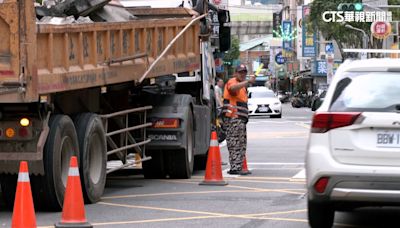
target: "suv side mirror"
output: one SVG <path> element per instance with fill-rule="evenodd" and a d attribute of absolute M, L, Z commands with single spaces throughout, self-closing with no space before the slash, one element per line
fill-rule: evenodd
<path fill-rule="evenodd" d="M 231 46 L 231 36 L 230 21 L 231 23 L 230 15 L 229 11 L 220 9 L 218 12 L 218 19 L 220 27 L 219 28 L 219 44 L 220 48 L 219 48 L 221 52 L 224 52 L 229 50 Z"/>

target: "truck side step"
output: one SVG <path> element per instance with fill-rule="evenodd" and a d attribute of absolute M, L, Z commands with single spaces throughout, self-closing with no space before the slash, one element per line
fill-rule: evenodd
<path fill-rule="evenodd" d="M 121 169 L 126 168 L 151 159 L 151 157 L 145 157 L 145 145 L 152 141 L 146 137 L 146 128 L 152 125 L 152 123 L 146 123 L 147 110 L 152 109 L 152 106 L 144 106 L 146 107 L 135 108 L 107 114 L 101 116 L 105 131 L 105 135 L 107 144 L 107 152 L 108 160 L 111 160 L 109 156 L 117 155 L 118 160 L 109 163 L 107 169 L 107 174 Z M 129 122 L 130 115 L 138 113 L 143 116 L 142 122 L 133 126 Z M 138 130 L 142 131 L 140 140 L 134 138 L 133 132 Z M 138 154 L 142 156 L 142 158 L 138 160 L 130 160 L 132 154 Z M 128 153 L 129 149 L 134 149 L 136 153 Z M 110 121 L 112 121 L 114 129 L 110 129 Z M 119 143 L 116 142 L 117 139 Z"/>

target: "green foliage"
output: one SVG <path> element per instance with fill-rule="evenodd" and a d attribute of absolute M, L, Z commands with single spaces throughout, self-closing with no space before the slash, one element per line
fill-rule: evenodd
<path fill-rule="evenodd" d="M 240 54 L 239 45 L 240 47 L 240 42 L 238 38 L 233 37 L 231 41 L 231 47 L 229 51 L 224 55 L 223 61 L 226 62 L 231 62 L 231 64 L 234 60 L 239 59 Z"/>
<path fill-rule="evenodd" d="M 321 32 L 323 36 L 326 40 L 336 40 L 337 43 L 340 49 L 343 57 L 346 59 L 347 55 L 341 51 L 343 48 L 362 48 L 362 33 L 345 27 L 345 24 L 349 24 L 354 27 L 364 30 L 370 38 L 370 29 L 371 23 L 363 22 L 345 22 L 341 23 L 335 22 L 324 22 L 322 19 L 322 13 L 326 11 L 337 11 L 337 8 L 340 3 L 351 3 L 362 2 L 359 0 L 332 0 L 328 1 L 324 0 L 314 0 L 311 4 L 311 13 L 309 19 L 310 19 L 307 23 L 311 24 L 312 23 L 316 26 L 317 30 Z M 382 42 L 375 40 L 373 42 L 369 41 L 369 47 L 378 48 Z"/>
<path fill-rule="evenodd" d="M 388 10 L 392 12 L 392 20 L 395 21 L 400 21 L 400 9 L 398 8 L 389 8 Z M 400 0 L 388 0 L 388 5 L 400 5 Z"/>
<path fill-rule="evenodd" d="M 233 75 L 234 71 L 233 65 L 234 61 L 239 59 L 240 53 L 240 41 L 238 38 L 234 37 L 232 37 L 231 43 L 231 47 L 228 52 L 226 52 L 224 56 L 223 61 L 226 67 L 228 76 Z"/>

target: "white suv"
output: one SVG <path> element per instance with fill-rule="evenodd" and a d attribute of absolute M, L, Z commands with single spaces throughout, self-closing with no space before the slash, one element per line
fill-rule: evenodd
<path fill-rule="evenodd" d="M 363 206 L 400 205 L 400 59 L 369 59 L 368 60 L 346 61 L 338 70 L 331 83 L 324 101 L 320 108 L 315 112 L 312 123 L 306 157 L 306 170 L 308 194 L 308 216 L 310 226 L 319 228 L 332 227 L 334 219 L 335 210 L 345 210 Z"/>

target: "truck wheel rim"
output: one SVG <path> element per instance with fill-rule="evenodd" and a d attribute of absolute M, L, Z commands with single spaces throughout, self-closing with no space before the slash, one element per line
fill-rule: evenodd
<path fill-rule="evenodd" d="M 187 141 L 188 139 L 187 147 L 188 155 L 188 159 L 189 163 L 191 163 L 193 159 L 193 140 L 192 129 L 193 128 L 189 129 L 188 133 L 188 137 Z"/>
<path fill-rule="evenodd" d="M 90 142 L 89 151 L 89 176 L 92 182 L 92 183 L 97 184 L 100 180 L 101 174 L 102 168 L 103 170 L 102 163 L 102 157 L 101 153 L 103 152 L 102 144 L 98 134 L 94 134 Z"/>
<path fill-rule="evenodd" d="M 73 150 L 74 149 L 73 145 L 72 140 L 69 136 L 66 136 L 62 138 L 61 145 L 61 176 L 64 187 L 66 187 L 67 183 L 68 174 L 69 168 L 70 159 L 73 154 L 75 154 Z"/>

